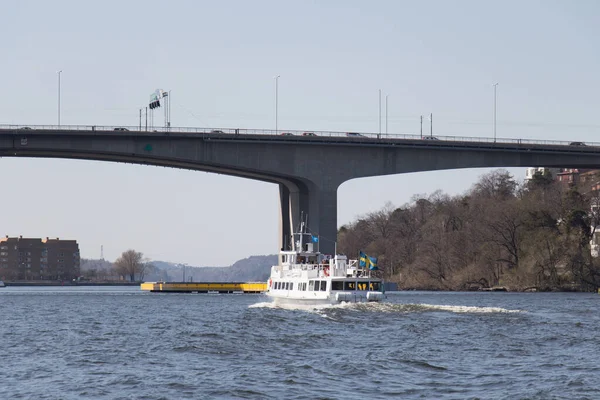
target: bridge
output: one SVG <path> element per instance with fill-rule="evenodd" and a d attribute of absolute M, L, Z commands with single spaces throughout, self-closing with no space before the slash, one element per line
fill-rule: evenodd
<path fill-rule="evenodd" d="M 341 132 L 317 132 L 229 129 L 180 128 L 156 128 L 149 132 L 135 127 L 93 126 L 32 126 L 0 125 L 0 157 L 37 157 L 108 161 L 160 166 L 212 172 L 279 184 L 280 202 L 280 247 L 289 248 L 292 230 L 299 222 L 302 215 L 308 215 L 308 228 L 320 238 L 319 248 L 323 253 L 334 254 L 337 231 L 337 189 L 344 182 L 355 178 L 433 170 L 486 167 L 555 167 L 600 168 L 600 143 L 545 141 L 438 136 L 364 134 Z"/>

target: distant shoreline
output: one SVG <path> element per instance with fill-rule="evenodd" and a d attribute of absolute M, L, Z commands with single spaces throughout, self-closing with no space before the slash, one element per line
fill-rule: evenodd
<path fill-rule="evenodd" d="M 139 286 L 142 282 L 70 282 L 66 281 L 62 282 L 61 281 L 51 282 L 10 282 L 4 281 L 5 287 L 39 287 L 50 286 L 54 287 L 59 286 Z"/>

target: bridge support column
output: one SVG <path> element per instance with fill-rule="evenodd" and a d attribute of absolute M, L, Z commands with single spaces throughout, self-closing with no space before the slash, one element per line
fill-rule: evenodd
<path fill-rule="evenodd" d="M 301 218 L 308 218 L 307 227 L 311 232 L 319 237 L 319 249 L 321 253 L 335 255 L 337 236 L 337 187 L 320 188 L 313 184 L 308 185 L 300 184 L 279 184 L 280 198 L 280 248 L 291 249 L 294 231 L 298 229 Z"/>
<path fill-rule="evenodd" d="M 311 231 L 319 236 L 319 251 L 324 254 L 328 254 L 334 256 L 336 251 L 337 233 L 337 187 L 328 187 L 324 188 L 317 188 L 309 191 L 309 198 L 310 208 L 308 216 L 308 226 Z"/>
<path fill-rule="evenodd" d="M 299 228 L 300 219 L 302 214 L 307 215 L 309 210 L 309 194 L 305 186 L 300 183 L 295 183 L 288 182 L 279 184 L 280 200 L 280 249 L 292 249 L 293 232 Z"/>
<path fill-rule="evenodd" d="M 279 248 L 288 250 L 291 242 L 292 226 L 291 203 L 292 203 L 290 190 L 287 186 L 283 184 L 279 184 L 280 207 L 279 242 Z"/>

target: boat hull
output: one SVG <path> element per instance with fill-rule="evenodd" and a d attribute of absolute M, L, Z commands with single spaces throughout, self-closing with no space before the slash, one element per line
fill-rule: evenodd
<path fill-rule="evenodd" d="M 377 302 L 383 301 L 385 296 L 380 292 L 353 292 L 319 293 L 320 296 L 299 296 L 292 293 L 286 295 L 271 291 L 269 291 L 265 294 L 269 297 L 272 298 L 275 304 L 290 305 L 294 304 L 309 305 L 330 305 L 344 303 L 354 303 Z"/>

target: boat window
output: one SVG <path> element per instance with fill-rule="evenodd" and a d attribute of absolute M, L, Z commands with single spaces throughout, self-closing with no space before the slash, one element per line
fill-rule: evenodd
<path fill-rule="evenodd" d="M 305 291 L 307 290 L 307 283 L 305 282 L 303 283 L 302 284 L 302 290 Z"/>
<path fill-rule="evenodd" d="M 355 290 L 356 288 L 356 283 L 352 281 L 350 282 L 346 281 L 345 283 L 344 281 L 344 290 Z"/>
<path fill-rule="evenodd" d="M 343 290 L 343 282 L 341 281 L 332 281 L 332 290 Z"/>
<path fill-rule="evenodd" d="M 369 290 L 374 291 L 380 291 L 380 282 L 370 282 L 369 286 Z"/>
<path fill-rule="evenodd" d="M 316 291 L 319 291 L 320 289 L 320 281 L 316 280 L 314 283 L 314 289 L 312 290 Z"/>
<path fill-rule="evenodd" d="M 294 282 L 290 282 L 290 286 L 289 290 L 294 290 Z"/>
<path fill-rule="evenodd" d="M 275 282 L 274 284 L 274 288 L 275 290 L 279 289 L 279 282 Z"/>
<path fill-rule="evenodd" d="M 363 290 L 367 290 L 368 284 L 368 282 L 358 282 L 357 285 L 357 289 L 363 291 Z"/>
<path fill-rule="evenodd" d="M 314 281 L 312 280 L 309 281 L 308 289 L 309 291 L 313 291 L 314 289 Z"/>
<path fill-rule="evenodd" d="M 321 280 L 320 290 L 322 291 L 326 291 L 327 289 L 327 281 L 323 280 L 322 282 Z"/>

